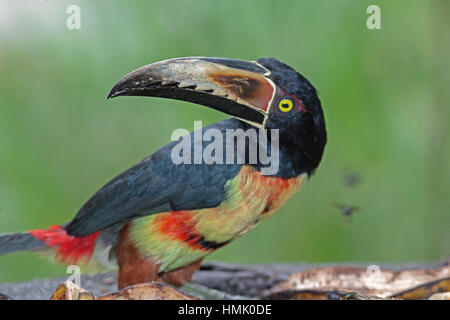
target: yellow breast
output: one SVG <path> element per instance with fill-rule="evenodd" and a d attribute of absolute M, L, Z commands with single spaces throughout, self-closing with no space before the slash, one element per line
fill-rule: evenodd
<path fill-rule="evenodd" d="M 226 198 L 218 208 L 198 210 L 195 218 L 197 231 L 206 236 L 210 236 L 216 241 L 228 241 L 249 231 L 259 222 L 275 213 L 288 200 L 297 192 L 301 189 L 307 175 L 301 175 L 298 177 L 286 179 L 270 176 L 264 176 L 258 171 L 248 166 L 243 166 L 240 172 L 234 179 L 229 181 L 226 185 Z"/>

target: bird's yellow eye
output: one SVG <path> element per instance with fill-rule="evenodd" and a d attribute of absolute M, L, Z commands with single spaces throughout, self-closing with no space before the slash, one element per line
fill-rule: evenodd
<path fill-rule="evenodd" d="M 292 100 L 288 99 L 284 99 L 280 101 L 279 105 L 279 109 L 283 112 L 287 112 L 291 111 L 293 107 L 293 103 Z"/>

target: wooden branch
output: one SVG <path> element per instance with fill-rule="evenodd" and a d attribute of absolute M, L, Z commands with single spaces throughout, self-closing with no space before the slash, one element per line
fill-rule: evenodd
<path fill-rule="evenodd" d="M 235 265 L 216 262 L 204 263 L 201 268 L 194 276 L 194 284 L 180 289 L 186 293 L 199 297 L 211 297 L 231 299 L 240 296 L 252 298 L 295 299 L 308 298 L 325 298 L 348 299 L 368 297 L 427 298 L 434 293 L 450 291 L 450 265 L 446 263 L 427 265 L 370 265 L 359 265 L 351 264 L 341 265 L 324 264 L 318 265 L 302 264 Z M 67 279 L 63 278 L 33 280 L 29 282 L 0 284 L 0 299 L 8 297 L 15 299 L 49 299 L 54 293 Z M 117 296 L 124 297 L 126 293 L 117 293 L 116 274 L 109 274 L 86 275 L 81 278 L 81 287 L 97 297 L 101 297 L 113 293 Z M 201 287 L 208 289 L 215 289 L 203 294 L 198 292 Z"/>

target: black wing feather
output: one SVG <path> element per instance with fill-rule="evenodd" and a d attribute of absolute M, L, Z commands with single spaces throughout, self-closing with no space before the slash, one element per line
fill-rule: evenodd
<path fill-rule="evenodd" d="M 225 185 L 227 181 L 235 177 L 239 172 L 242 165 L 238 164 L 225 165 L 219 164 L 208 165 L 204 164 L 174 164 L 171 159 L 171 151 L 177 142 L 171 142 L 141 162 L 116 177 L 96 193 L 81 209 L 73 220 L 64 227 L 69 234 L 76 236 L 84 236 L 126 221 L 138 217 L 162 212 L 182 210 L 190 210 L 217 207 L 225 197 Z M 226 129 L 241 127 L 242 123 L 238 120 L 228 119 L 217 123 L 211 126 L 225 133 Z"/>

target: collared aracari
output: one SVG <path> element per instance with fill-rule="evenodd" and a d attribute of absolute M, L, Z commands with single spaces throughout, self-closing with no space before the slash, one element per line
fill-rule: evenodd
<path fill-rule="evenodd" d="M 251 163 L 246 156 L 242 163 L 217 162 L 206 164 L 175 163 L 171 157 L 176 141 L 168 144 L 109 182 L 87 201 L 71 222 L 49 228 L 0 236 L 0 254 L 26 250 L 50 252 L 57 261 L 70 264 L 82 263 L 118 266 L 118 288 L 147 281 L 163 281 L 178 286 L 191 279 L 204 257 L 254 228 L 260 221 L 270 216 L 295 194 L 320 163 L 327 139 L 322 108 L 315 89 L 307 79 L 287 65 L 273 58 L 262 58 L 252 62 L 224 58 L 191 57 L 167 60 L 145 66 L 125 76 L 110 91 L 108 98 L 123 96 L 140 96 L 163 97 L 192 102 L 218 110 L 234 117 L 208 126 L 202 129 L 214 129 L 225 135 L 227 131 L 254 128 L 271 130 L 278 129 L 279 145 L 279 168 L 274 175 L 262 175 L 263 165 L 259 159 Z M 231 141 L 224 139 L 224 147 L 237 148 L 227 145 Z M 246 143 L 246 152 L 248 157 L 249 147 Z"/>

